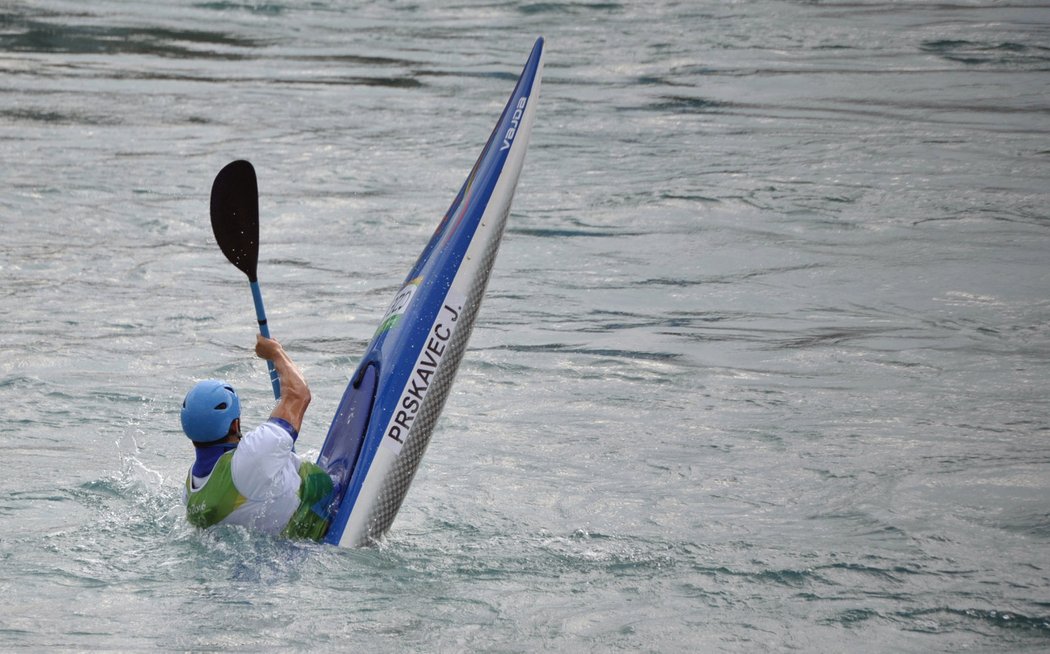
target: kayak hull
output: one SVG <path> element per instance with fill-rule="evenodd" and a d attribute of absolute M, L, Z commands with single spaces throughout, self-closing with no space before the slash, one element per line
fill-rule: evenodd
<path fill-rule="evenodd" d="M 502 237 L 528 146 L 542 74 L 544 41 L 537 41 L 508 102 L 470 174 L 409 273 L 384 316 L 344 394 L 317 461 L 334 477 L 336 488 L 326 542 L 354 548 L 375 541 L 388 531 L 402 504 L 427 447 L 453 383 L 480 308 Z"/>

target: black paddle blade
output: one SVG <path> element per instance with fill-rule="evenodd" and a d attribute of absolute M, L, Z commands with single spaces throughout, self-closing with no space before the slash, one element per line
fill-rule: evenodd
<path fill-rule="evenodd" d="M 257 178 L 253 167 L 248 161 L 238 160 L 226 165 L 216 177 L 211 192 L 211 221 L 216 241 L 227 259 L 248 276 L 250 282 L 257 281 L 257 268 L 259 245 L 259 219 Z"/>

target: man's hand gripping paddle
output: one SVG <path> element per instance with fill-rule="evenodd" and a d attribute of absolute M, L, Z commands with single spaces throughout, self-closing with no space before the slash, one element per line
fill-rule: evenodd
<path fill-rule="evenodd" d="M 260 332 L 266 338 L 270 337 L 261 294 L 257 278 L 257 268 L 259 245 L 259 219 L 257 178 L 253 167 L 248 161 L 238 160 L 226 165 L 216 177 L 212 187 L 210 209 L 213 231 L 219 247 L 230 262 L 247 275 L 253 296 Z M 280 385 L 278 376 L 272 361 L 267 361 L 275 399 L 280 399 Z"/>

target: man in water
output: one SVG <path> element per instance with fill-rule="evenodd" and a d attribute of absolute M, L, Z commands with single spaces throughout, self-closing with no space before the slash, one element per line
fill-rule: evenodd
<path fill-rule="evenodd" d="M 279 377 L 282 394 L 268 421 L 242 436 L 239 398 L 231 386 L 220 380 L 203 380 L 192 388 L 183 402 L 181 417 L 183 430 L 194 444 L 196 460 L 187 476 L 184 497 L 187 507 L 187 519 L 193 525 L 204 528 L 217 524 L 237 524 L 273 535 L 320 540 L 328 529 L 327 506 L 331 499 L 333 484 L 329 475 L 315 464 L 301 460 L 293 450 L 311 395 L 304 377 L 278 342 L 258 335 L 255 350 L 256 356 L 273 362 Z"/>

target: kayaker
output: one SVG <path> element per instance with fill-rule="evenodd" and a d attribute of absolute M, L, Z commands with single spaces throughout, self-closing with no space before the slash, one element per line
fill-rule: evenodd
<path fill-rule="evenodd" d="M 233 387 L 224 381 L 212 379 L 199 382 L 189 391 L 182 405 L 181 420 L 183 430 L 195 447 L 196 458 L 186 478 L 184 495 L 188 522 L 204 529 L 217 524 L 235 524 L 269 534 L 320 541 L 328 527 L 328 504 L 331 500 L 333 485 L 331 477 L 320 467 L 299 457 L 293 449 L 312 397 L 306 380 L 278 341 L 258 335 L 255 350 L 256 355 L 273 363 L 280 379 L 281 396 L 267 421 L 245 434 L 241 430 L 240 401 Z"/>

